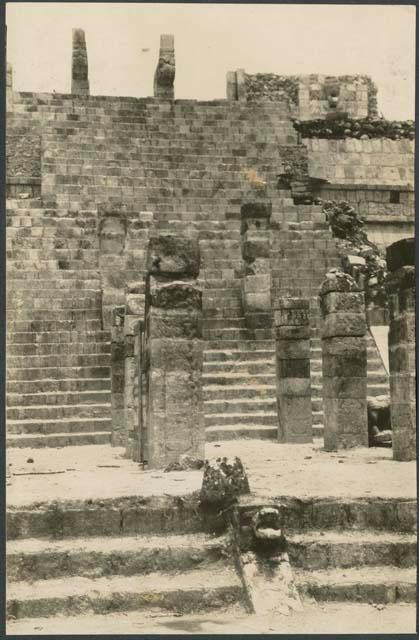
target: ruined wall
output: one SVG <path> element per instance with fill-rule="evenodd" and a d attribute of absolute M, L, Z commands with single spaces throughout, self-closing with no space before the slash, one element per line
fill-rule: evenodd
<path fill-rule="evenodd" d="M 229 72 L 227 79 L 227 95 L 230 100 L 266 101 L 288 100 L 295 116 L 303 120 L 308 120 L 314 118 L 324 118 L 331 113 L 345 113 L 350 117 L 358 119 L 377 115 L 376 87 L 368 76 L 357 75 L 331 76 L 315 74 L 309 75 L 287 76 L 269 73 L 246 74 L 242 69 L 235 72 Z"/>

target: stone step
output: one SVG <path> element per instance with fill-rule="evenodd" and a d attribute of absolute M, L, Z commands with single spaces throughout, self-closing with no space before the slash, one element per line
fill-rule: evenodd
<path fill-rule="evenodd" d="M 12 582 L 37 579 L 44 580 L 59 578 L 84 577 L 97 578 L 115 575 L 126 576 L 151 573 L 156 570 L 168 572 L 185 571 L 197 568 L 202 569 L 214 562 L 222 560 L 226 552 L 227 540 L 223 537 L 216 537 L 201 533 L 183 535 L 107 537 L 75 538 L 45 541 L 44 539 L 33 538 L 9 541 L 7 552 L 7 568 L 8 580 Z"/>
<path fill-rule="evenodd" d="M 231 360 L 208 362 L 204 360 L 203 369 L 204 374 L 213 374 L 217 373 L 228 374 L 236 373 L 242 375 L 246 373 L 251 375 L 275 373 L 275 364 L 272 359 L 262 360 L 250 359 L 248 360 Z M 253 352 L 255 355 L 257 352 Z"/>
<path fill-rule="evenodd" d="M 309 531 L 299 534 L 292 534 L 287 538 L 290 561 L 293 567 L 313 571 L 330 568 L 334 569 L 341 568 L 373 566 L 416 567 L 417 557 L 416 536 L 410 534 L 368 531 Z"/>
<path fill-rule="evenodd" d="M 308 532 L 317 531 L 321 533 L 357 531 L 359 532 L 374 531 L 416 534 L 417 522 L 416 499 L 393 497 L 371 498 L 318 497 L 314 496 L 302 498 L 284 497 L 263 501 L 256 496 L 241 496 L 239 503 L 240 521 L 242 528 L 251 528 L 253 516 L 261 506 L 268 506 L 281 505 L 281 510 L 284 530 L 287 536 Z"/>
<path fill-rule="evenodd" d="M 111 399 L 110 390 L 101 390 L 97 391 L 83 390 L 73 392 L 49 392 L 25 393 L 22 391 L 19 393 L 7 393 L 7 407 L 18 407 L 42 405 L 48 406 L 53 405 L 69 405 L 106 403 L 110 403 Z"/>
<path fill-rule="evenodd" d="M 101 379 L 110 377 L 110 366 L 98 366 L 66 367 L 20 368 L 12 370 L 8 368 L 8 381 L 42 381 L 51 380 L 56 381 L 79 378 L 99 378 Z"/>
<path fill-rule="evenodd" d="M 107 331 L 92 331 L 88 332 L 78 331 L 60 331 L 58 332 L 50 331 L 44 332 L 10 332 L 6 334 L 6 338 L 9 350 L 12 345 L 35 344 L 39 345 L 41 344 L 62 345 L 73 344 L 100 343 L 111 343 L 111 334 Z"/>
<path fill-rule="evenodd" d="M 239 426 L 251 424 L 262 425 L 271 425 L 277 427 L 278 423 L 278 418 L 276 410 L 272 411 L 265 411 L 254 412 L 220 413 L 213 413 L 209 415 L 205 415 L 205 427 L 214 426 L 222 426 L 226 425 Z"/>
<path fill-rule="evenodd" d="M 121 611 L 141 610 L 166 611 L 181 613 L 179 614 L 213 610 L 242 600 L 243 596 L 241 583 L 234 570 L 224 562 L 205 569 L 187 571 L 171 574 L 156 572 L 141 576 L 140 581 L 138 576 L 117 576 L 96 578 L 72 577 L 65 580 L 59 579 L 40 580 L 32 582 L 9 583 L 8 590 L 7 614 L 15 619 L 62 615 L 69 616 L 88 611 L 98 614 Z"/>
<path fill-rule="evenodd" d="M 73 332 L 89 333 L 103 330 L 101 319 L 85 320 L 86 319 L 53 321 L 47 318 L 43 320 L 21 321 L 7 320 L 6 327 L 8 333 L 31 333 L 66 332 L 75 333 Z"/>
<path fill-rule="evenodd" d="M 237 330 L 245 329 L 246 325 L 246 321 L 241 315 L 241 310 L 240 312 L 240 316 L 236 317 L 222 317 L 220 318 L 204 316 L 203 331 L 206 332 L 217 330 L 225 331 L 224 330 L 229 331 L 239 329 Z M 231 309 L 228 310 L 231 312 Z"/>
<path fill-rule="evenodd" d="M 242 413 L 248 414 L 250 413 L 275 412 L 277 409 L 277 404 L 275 395 L 271 392 L 268 397 L 262 397 L 231 399 L 220 398 L 204 401 L 204 409 L 205 417 L 209 419 L 213 415 L 228 414 L 232 414 L 236 415 Z"/>
<path fill-rule="evenodd" d="M 223 351 L 243 351 L 247 352 L 254 351 L 268 351 L 273 355 L 275 352 L 275 340 L 261 340 L 257 341 L 253 340 L 240 341 L 218 340 L 220 341 L 212 340 L 205 345 L 204 355 L 206 352 Z"/>
<path fill-rule="evenodd" d="M 6 447 L 11 448 L 52 448 L 73 446 L 110 444 L 112 432 L 109 427 L 108 431 L 97 432 L 67 433 L 56 433 L 52 432 L 47 435 L 40 435 L 42 434 L 32 435 L 25 434 L 19 435 L 8 435 L 6 439 Z"/>
<path fill-rule="evenodd" d="M 239 389 L 243 389 L 243 392 L 246 396 L 246 390 L 252 391 L 252 387 L 267 386 L 276 388 L 276 378 L 275 374 L 264 374 L 250 375 L 245 373 L 241 374 L 231 373 L 226 374 L 222 373 L 210 374 L 204 373 L 202 377 L 204 387 L 207 387 L 207 391 L 210 392 L 213 386 L 217 387 L 220 391 L 223 389 L 227 390 L 227 387 L 233 389 L 237 389 L 238 393 L 241 393 Z"/>
<path fill-rule="evenodd" d="M 31 418 L 21 419 L 7 419 L 7 431 L 9 435 L 35 435 L 64 434 L 100 432 L 110 430 L 111 426 L 111 405 L 103 405 L 102 415 L 92 416 L 81 416 L 75 411 L 66 418 L 52 418 L 38 419 L 31 414 Z"/>
<path fill-rule="evenodd" d="M 238 350 L 234 349 L 226 349 L 222 350 L 216 349 L 204 350 L 204 368 L 211 363 L 218 363 L 245 362 L 245 363 L 258 361 L 271 362 L 274 357 L 274 352 L 268 349 L 260 349 L 248 350 L 242 349 Z"/>
<path fill-rule="evenodd" d="M 9 540 L 28 538 L 55 539 L 98 536 L 124 536 L 195 532 L 203 530 L 203 524 L 197 508 L 197 503 L 186 501 L 182 505 L 176 496 L 150 497 L 139 501 L 134 496 L 130 498 L 112 498 L 108 500 L 87 500 L 75 503 L 65 502 L 35 504 L 31 507 L 9 508 L 7 514 L 7 535 Z M 417 517 L 416 501 L 412 499 L 394 498 L 322 498 L 314 497 L 300 498 L 282 497 L 276 501 L 251 495 L 241 497 L 239 503 L 240 524 L 244 527 L 250 527 L 254 513 L 263 506 L 280 502 L 286 536 L 292 533 L 300 534 L 305 531 L 362 531 L 367 530 L 415 533 Z"/>
<path fill-rule="evenodd" d="M 53 405 L 43 405 L 12 406 L 7 407 L 6 412 L 6 417 L 8 421 L 48 421 L 52 421 L 76 417 L 79 419 L 104 417 L 105 413 L 110 413 L 110 405 L 107 403 L 94 404 L 89 402 L 89 404 Z"/>
<path fill-rule="evenodd" d="M 251 439 L 271 439 L 276 441 L 278 438 L 278 427 L 261 424 L 252 424 L 238 425 L 235 424 L 231 425 L 213 425 L 209 427 L 206 427 L 205 433 L 206 441 L 208 442 L 221 441 Z"/>
<path fill-rule="evenodd" d="M 14 323 L 19 322 L 59 322 L 61 323 L 67 321 L 74 325 L 80 322 L 93 321 L 101 321 L 102 313 L 101 307 L 97 306 L 95 308 L 79 309 L 64 309 L 60 308 L 54 309 L 40 309 L 20 308 L 11 309 L 8 315 L 8 320 L 13 320 Z"/>
<path fill-rule="evenodd" d="M 69 342 L 61 343 L 57 342 L 41 343 L 22 343 L 18 344 L 8 343 L 7 353 L 8 357 L 13 356 L 64 356 L 87 355 L 97 355 L 110 354 L 111 350 L 111 346 L 110 342 L 95 342 L 91 341 L 86 343 L 80 342 Z"/>
<path fill-rule="evenodd" d="M 72 367 L 88 367 L 97 366 L 95 367 L 109 366 L 110 362 L 110 356 L 108 353 L 102 354 L 90 353 L 92 354 L 78 354 L 48 355 L 36 355 L 8 356 L 7 361 L 7 368 L 18 370 L 16 369 L 52 368 L 57 367 L 61 368 Z"/>
<path fill-rule="evenodd" d="M 6 383 L 6 390 L 8 394 L 15 394 L 18 396 L 26 394 L 67 393 L 93 392 L 98 391 L 109 392 L 111 388 L 111 384 L 110 377 L 102 378 L 80 378 L 56 380 L 46 380 L 16 381 L 8 380 Z"/>
<path fill-rule="evenodd" d="M 318 601 L 364 601 L 383 604 L 398 602 L 416 602 L 416 569 L 384 566 L 374 567 L 347 567 L 343 572 L 342 567 L 318 570 L 312 572 L 297 570 L 295 574 L 295 579 L 299 593 L 314 598 Z"/>
<path fill-rule="evenodd" d="M 206 376 L 203 376 L 203 393 L 205 401 L 213 401 L 233 400 L 237 401 L 244 400 L 262 401 L 265 399 L 276 399 L 276 384 L 271 385 L 262 383 L 256 384 L 237 384 L 235 380 L 227 380 L 227 385 L 213 384 L 208 384 Z"/>

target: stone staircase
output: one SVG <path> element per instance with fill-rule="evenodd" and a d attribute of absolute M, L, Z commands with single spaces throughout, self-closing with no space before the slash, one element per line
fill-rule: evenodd
<path fill-rule="evenodd" d="M 201 613 L 234 607 L 242 610 L 243 596 L 241 583 L 232 563 L 224 537 L 218 537 L 202 532 L 200 523 L 195 516 L 177 508 L 175 499 L 147 499 L 147 507 L 135 504 L 97 503 L 57 506 L 67 511 L 64 520 L 47 518 L 52 505 L 44 504 L 43 509 L 10 511 L 8 518 L 9 535 L 7 565 L 8 578 L 7 611 L 9 619 L 19 621 L 26 618 L 76 617 L 81 631 L 84 614 L 107 614 L 121 612 L 140 611 L 143 619 L 150 620 L 158 615 L 182 615 L 188 613 Z"/>
<path fill-rule="evenodd" d="M 275 360 L 275 346 L 273 340 L 224 340 L 210 342 L 204 353 L 204 368 L 203 373 L 206 437 L 208 441 L 242 438 L 271 438 L 276 439 L 278 426 L 276 395 Z"/>
<path fill-rule="evenodd" d="M 232 563 L 231 552 L 223 536 L 217 537 L 204 532 L 195 504 L 187 499 L 180 506 L 178 498 L 132 498 L 35 505 L 8 509 L 7 571 L 8 575 L 7 610 L 10 628 L 19 631 L 19 624 L 47 625 L 63 618 L 67 620 L 68 628 L 82 633 L 84 616 L 135 612 L 141 612 L 142 623 L 157 617 L 212 612 L 219 615 L 245 614 L 242 584 Z M 339 498 L 300 500 L 291 497 L 281 499 L 289 556 L 299 590 L 304 600 L 326 602 L 366 602 L 375 605 L 416 601 L 416 570 L 415 501 L 396 498 L 347 499 Z M 250 496 L 240 501 L 239 509 L 244 551 L 251 516 L 261 505 L 257 498 Z"/>
<path fill-rule="evenodd" d="M 102 299 L 100 278 L 94 264 L 97 259 L 97 248 L 74 220 L 71 226 L 59 216 L 56 209 L 44 207 L 40 199 L 7 200 L 7 445 L 15 447 L 49 447 L 110 442 L 111 429 L 110 410 L 110 335 L 102 329 Z M 88 228 L 86 215 L 84 225 Z"/>

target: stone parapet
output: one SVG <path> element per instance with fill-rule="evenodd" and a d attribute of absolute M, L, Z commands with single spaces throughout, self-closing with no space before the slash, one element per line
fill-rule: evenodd
<path fill-rule="evenodd" d="M 322 319 L 322 360 L 324 427 L 324 442 L 326 450 L 331 451 L 360 446 L 368 446 L 367 399 L 367 373 L 366 320 L 364 295 L 352 277 L 336 269 L 329 271 L 320 288 L 320 307 Z"/>

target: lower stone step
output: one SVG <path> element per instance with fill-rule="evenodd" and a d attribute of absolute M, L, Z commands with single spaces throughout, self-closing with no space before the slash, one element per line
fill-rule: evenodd
<path fill-rule="evenodd" d="M 308 531 L 300 534 L 294 533 L 287 537 L 289 558 L 293 567 L 308 570 L 314 570 L 339 567 L 346 568 L 350 567 L 377 566 L 381 565 L 406 568 L 416 566 L 417 558 L 417 540 L 415 535 L 399 533 L 366 531 Z"/>
<path fill-rule="evenodd" d="M 212 426 L 222 426 L 229 425 L 233 427 L 235 426 L 240 428 L 241 426 L 258 424 L 267 426 L 268 425 L 277 426 L 278 422 L 277 411 L 264 411 L 262 412 L 240 413 L 214 413 L 209 415 L 205 415 L 205 424 L 207 427 Z"/>
<path fill-rule="evenodd" d="M 215 425 L 206 428 L 206 441 L 208 442 L 244 439 L 269 439 L 278 440 L 278 428 L 275 426 L 263 425 L 255 425 L 254 424 L 241 426 L 237 425 Z"/>
<path fill-rule="evenodd" d="M 295 578 L 300 594 L 314 598 L 318 601 L 358 601 L 384 604 L 399 602 L 416 602 L 416 569 L 383 566 L 373 567 L 368 566 L 357 568 L 339 568 L 311 571 L 295 571 Z"/>
<path fill-rule="evenodd" d="M 63 577 L 84 577 L 99 578 L 118 574 L 128 576 L 139 574 L 146 574 L 156 571 L 184 571 L 199 567 L 204 568 L 210 563 L 222 560 L 226 553 L 227 540 L 223 537 L 216 537 L 200 533 L 183 535 L 153 536 L 70 538 L 62 540 L 49 540 L 33 538 L 20 540 L 9 541 L 7 551 L 7 573 L 9 581 L 33 580 L 35 575 L 38 581 Z"/>
<path fill-rule="evenodd" d="M 7 420 L 7 433 L 15 435 L 23 434 L 30 435 L 36 434 L 39 435 L 44 435 L 64 433 L 68 434 L 75 433 L 84 433 L 111 430 L 111 408 L 109 404 L 106 408 L 107 415 L 98 417 L 87 418 L 76 415 L 68 418 L 58 419 L 38 419 L 16 420 Z"/>
<path fill-rule="evenodd" d="M 90 612 L 100 614 L 121 611 L 144 610 L 165 610 L 180 613 L 202 612 L 220 608 L 242 600 L 242 587 L 237 574 L 224 563 L 206 569 L 186 571 L 173 574 L 157 572 L 146 575 L 105 577 L 94 579 L 82 577 L 77 577 L 29 582 L 11 583 L 8 588 L 7 615 L 13 619 L 62 615 L 69 616 Z"/>
<path fill-rule="evenodd" d="M 47 435 L 8 435 L 6 439 L 6 446 L 12 448 L 37 448 L 50 447 L 54 448 L 59 447 L 87 445 L 109 444 L 111 441 L 111 431 L 97 431 L 89 433 L 51 433 Z"/>

